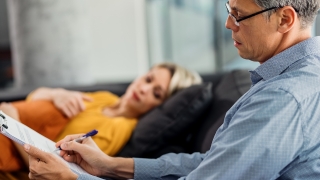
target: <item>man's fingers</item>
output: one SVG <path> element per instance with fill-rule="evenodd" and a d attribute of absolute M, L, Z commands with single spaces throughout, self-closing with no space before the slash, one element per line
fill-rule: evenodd
<path fill-rule="evenodd" d="M 69 135 L 64 138 L 56 143 L 56 147 L 58 147 L 63 143 L 68 142 L 83 136 L 85 134 L 77 134 L 73 135 Z"/>
<path fill-rule="evenodd" d="M 77 163 L 77 155 L 72 151 L 61 151 L 60 155 L 64 158 L 62 159 L 64 159 L 69 162 Z"/>
<path fill-rule="evenodd" d="M 87 138 L 83 141 L 86 141 L 86 144 L 82 144 L 74 141 L 71 141 L 63 143 L 60 145 L 61 149 L 65 150 L 66 151 L 74 151 L 80 154 L 80 155 L 87 154 L 89 153 L 90 155 L 90 151 L 91 147 L 87 145 L 90 144 L 95 144 L 93 140 L 92 141 L 91 137 Z"/>
<path fill-rule="evenodd" d="M 28 177 L 30 180 L 34 180 L 41 179 L 43 178 L 38 177 L 35 173 L 29 172 Z"/>
<path fill-rule="evenodd" d="M 34 165 L 37 163 L 39 163 L 40 159 L 41 158 L 36 158 L 30 155 L 29 156 L 29 163 L 30 167 L 36 166 Z M 32 169 L 33 168 L 30 168 L 30 172 Z"/>
<path fill-rule="evenodd" d="M 64 150 L 73 150 L 78 152 L 78 149 L 80 149 L 81 144 L 77 142 L 73 141 L 68 141 L 70 142 L 66 142 L 61 144 L 61 148 Z"/>
<path fill-rule="evenodd" d="M 34 175 L 30 172 L 29 171 L 28 178 L 31 180 L 35 179 Z"/>
<path fill-rule="evenodd" d="M 45 162 L 46 162 L 48 155 L 49 154 L 35 147 L 28 144 L 25 144 L 24 147 L 25 152 L 28 154 L 29 154 L 29 160 L 35 161 L 33 160 L 38 159 L 39 159 Z"/>

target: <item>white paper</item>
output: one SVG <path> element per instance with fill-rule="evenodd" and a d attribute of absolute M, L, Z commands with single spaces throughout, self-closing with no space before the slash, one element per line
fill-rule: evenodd
<path fill-rule="evenodd" d="M 55 151 L 56 147 L 55 146 L 55 142 L 54 142 L 38 133 L 25 125 L 15 120 L 1 111 L 0 110 L 0 115 L 3 115 L 6 118 L 4 119 L 0 116 L 0 123 L 1 127 L 0 128 L 0 132 L 9 138 L 18 143 L 22 145 L 27 144 L 29 144 L 38 148 L 46 152 L 49 152 L 54 154 L 62 159 L 63 159 L 59 154 L 58 155 L 59 151 Z M 65 161 L 69 166 L 72 170 L 79 174 L 89 174 L 81 168 L 81 167 L 76 164 Z M 3 127 L 2 124 L 6 124 L 8 128 Z"/>

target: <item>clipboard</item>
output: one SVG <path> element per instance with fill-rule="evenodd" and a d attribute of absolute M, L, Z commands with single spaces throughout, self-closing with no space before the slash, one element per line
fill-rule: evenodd
<path fill-rule="evenodd" d="M 9 129 L 8 122 L 8 121 L 5 114 L 1 111 L 0 112 L 0 133 L 1 133 L 14 141 L 22 145 L 25 143 L 23 142 L 19 139 L 13 136 L 9 133 L 7 133 L 8 129 Z"/>
<path fill-rule="evenodd" d="M 7 122 L 7 121 L 4 115 L 0 114 L 0 121 L 1 119 L 0 124 L 1 128 L 5 128 L 8 129 Z"/>
<path fill-rule="evenodd" d="M 4 112 L 0 111 L 0 133 L 4 135 L 14 141 L 22 145 L 26 144 L 26 143 L 36 147 L 46 152 L 47 152 L 51 153 L 64 160 L 68 165 L 70 169 L 79 174 L 88 174 L 88 173 L 75 163 L 71 163 L 66 161 L 60 156 L 56 150 L 55 143 L 49 139 L 43 136 L 37 132 L 18 121 L 5 114 Z"/>

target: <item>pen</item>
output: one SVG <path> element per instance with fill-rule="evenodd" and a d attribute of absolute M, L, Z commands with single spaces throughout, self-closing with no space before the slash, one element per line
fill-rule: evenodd
<path fill-rule="evenodd" d="M 96 135 L 98 132 L 97 130 L 93 130 L 87 133 L 81 137 L 73 140 L 74 141 L 80 143 L 86 138 Z M 59 146 L 59 147 L 54 151 L 61 150 L 63 149 Z"/>

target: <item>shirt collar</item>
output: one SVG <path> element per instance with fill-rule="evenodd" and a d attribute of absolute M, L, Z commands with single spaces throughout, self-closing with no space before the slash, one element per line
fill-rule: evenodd
<path fill-rule="evenodd" d="M 262 79 L 267 80 L 279 75 L 283 72 L 291 65 L 302 58 L 311 54 L 318 53 L 320 52 L 319 46 L 320 42 L 320 37 L 313 37 L 299 43 L 291 47 L 276 55 L 269 59 L 254 70 L 250 71 L 251 75 L 252 86 L 253 85 L 254 85 Z"/>

